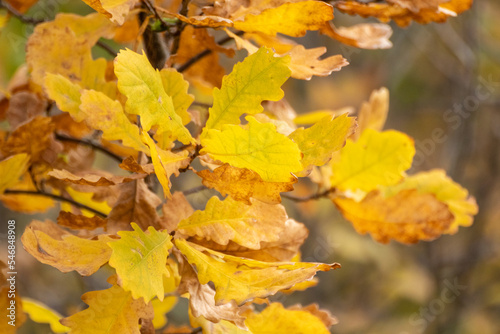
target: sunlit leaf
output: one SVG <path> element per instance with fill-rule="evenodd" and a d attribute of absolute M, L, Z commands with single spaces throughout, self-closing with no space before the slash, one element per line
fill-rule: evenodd
<path fill-rule="evenodd" d="M 224 124 L 240 124 L 240 115 L 247 114 L 254 114 L 264 111 L 260 103 L 264 100 L 269 100 L 276 101 L 281 99 L 284 94 L 280 87 L 288 79 L 290 72 L 287 67 L 288 59 L 284 58 L 274 57 L 273 52 L 266 48 L 261 48 L 258 52 L 248 57 L 242 62 L 234 66 L 233 71 L 229 75 L 224 77 L 221 88 L 215 88 L 213 93 L 214 97 L 214 102 L 213 106 L 209 111 L 209 117 L 206 125 L 206 129 L 221 129 Z"/>
<path fill-rule="evenodd" d="M 208 131 L 206 136 L 202 142 L 203 148 L 201 152 L 209 154 L 212 158 L 228 163 L 232 166 L 240 168 L 247 168 L 256 172 L 260 175 L 264 181 L 277 182 L 293 182 L 294 176 L 290 173 L 302 171 L 301 154 L 297 144 L 283 135 L 278 133 L 274 125 L 267 123 L 261 123 L 251 116 L 247 116 L 248 125 L 244 127 L 236 125 L 224 125 L 221 131 L 212 129 Z"/>
<path fill-rule="evenodd" d="M 58 269 L 62 272 L 76 271 L 82 275 L 87 276 L 91 275 L 95 272 L 108 261 L 111 255 L 111 250 L 107 244 L 112 239 L 105 235 L 100 235 L 97 240 L 84 239 L 73 235 L 63 230 L 56 224 L 49 221 L 43 223 L 39 221 L 33 221 L 26 229 L 23 234 L 21 239 L 25 250 L 39 261 L 43 263 L 48 264 Z"/>
<path fill-rule="evenodd" d="M 205 210 L 196 212 L 188 218 L 181 221 L 177 228 L 183 233 L 189 236 L 195 236 L 216 242 L 222 245 L 227 245 L 230 240 L 251 249 L 260 249 L 260 241 L 269 242 L 276 241 L 280 232 L 284 229 L 287 216 L 284 207 L 280 205 L 269 205 L 255 200 L 250 206 L 227 197 L 223 202 L 214 196 L 207 203 Z"/>
<path fill-rule="evenodd" d="M 148 131 L 154 126 L 158 126 L 158 133 L 167 132 L 172 133 L 177 139 L 185 144 L 195 142 L 188 130 L 184 127 L 182 119 L 175 111 L 172 97 L 168 96 L 165 91 L 160 73 L 152 67 L 146 55 L 136 53 L 130 50 L 121 50 L 116 58 L 114 70 L 118 80 L 118 88 L 123 95 L 127 96 L 126 111 L 132 114 L 140 115 L 141 124 L 144 131 Z"/>
<path fill-rule="evenodd" d="M 66 333 L 71 329 L 58 322 L 62 317 L 60 314 L 42 303 L 38 301 L 33 300 L 29 298 L 22 298 L 23 311 L 29 315 L 30 319 L 38 323 L 42 323 L 49 324 L 51 329 L 55 333 Z"/>
<path fill-rule="evenodd" d="M 8 188 L 17 183 L 19 179 L 26 171 L 30 160 L 30 156 L 24 153 L 22 153 L 7 158 L 1 161 L 0 162 L 0 175 L 2 175 L 0 182 L 0 195 Z"/>
<path fill-rule="evenodd" d="M 176 239 L 175 244 L 191 264 L 196 266 L 198 278 L 201 284 L 207 284 L 210 280 L 214 283 L 216 292 L 215 299 L 217 305 L 224 304 L 234 300 L 239 304 L 256 297 L 263 297 L 272 295 L 281 290 L 289 288 L 295 284 L 312 278 L 317 271 L 327 271 L 341 267 L 337 264 L 304 263 L 298 262 L 264 262 L 236 257 L 217 252 L 186 241 L 182 239 Z"/>
<path fill-rule="evenodd" d="M 117 233 L 122 239 L 108 243 L 112 250 L 111 257 L 109 263 L 116 271 L 118 275 L 118 282 L 126 291 L 130 291 L 135 299 L 142 297 L 148 302 L 156 296 L 162 302 L 164 298 L 163 276 L 169 277 L 169 272 L 166 267 L 166 263 L 169 250 L 172 246 L 170 235 L 165 231 L 156 231 L 153 227 L 149 227 L 146 234 L 135 223 L 131 223 L 134 231 L 121 231 Z"/>
<path fill-rule="evenodd" d="M 82 0 L 87 4 L 95 10 L 109 18 L 113 22 L 122 25 L 124 22 L 130 10 L 139 0 Z"/>
<path fill-rule="evenodd" d="M 313 166 L 322 166 L 330 160 L 334 152 L 340 150 L 344 145 L 348 136 L 354 132 L 356 123 L 354 119 L 343 115 L 335 118 L 331 116 L 327 116 L 311 127 L 306 129 L 302 128 L 297 129 L 288 137 L 298 144 L 300 150 L 303 154 L 301 162 L 304 170 L 307 172 Z M 299 176 L 305 173 L 303 171 Z"/>
<path fill-rule="evenodd" d="M 62 319 L 61 323 L 66 326 L 71 328 L 70 334 L 83 334 L 87 333 L 104 334 L 126 333 L 135 334 L 140 334 L 139 318 L 153 319 L 153 307 L 149 304 L 145 304 L 143 299 L 134 299 L 130 292 L 124 290 L 115 284 L 113 286 L 107 290 L 93 291 L 83 294 L 82 299 L 89 307 L 69 317 Z"/>
<path fill-rule="evenodd" d="M 163 327 L 167 324 L 167 319 L 166 314 L 176 305 L 178 298 L 175 296 L 168 296 L 162 301 L 156 298 L 151 301 L 152 307 L 153 305 L 154 313 L 153 324 L 155 329 L 159 329 Z"/>
<path fill-rule="evenodd" d="M 359 190 L 367 192 L 372 190 L 379 186 L 390 185 L 395 184 L 403 178 L 406 170 L 410 168 L 415 151 L 413 140 L 405 134 L 392 130 L 380 132 L 371 129 L 367 129 L 362 134 L 358 141 L 355 142 L 348 140 L 345 146 L 340 152 L 340 158 L 332 162 L 332 170 L 331 185 L 343 191 L 348 190 Z"/>

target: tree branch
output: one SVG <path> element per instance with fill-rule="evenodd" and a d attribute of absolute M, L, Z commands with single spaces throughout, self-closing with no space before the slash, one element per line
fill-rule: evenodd
<path fill-rule="evenodd" d="M 197 193 L 201 191 L 208 190 L 208 188 L 203 185 L 201 186 L 195 187 L 181 192 L 186 196 Z"/>
<path fill-rule="evenodd" d="M 27 24 L 34 25 L 40 24 L 41 23 L 46 21 L 42 19 L 37 20 L 33 18 L 27 17 L 22 14 L 19 12 L 8 3 L 3 1 L 0 1 L 0 8 L 3 8 L 7 10 L 10 14 L 18 19 L 22 22 Z"/>
<path fill-rule="evenodd" d="M 8 189 L 4 191 L 4 194 L 21 195 L 27 195 L 42 196 L 49 197 L 53 199 L 71 204 L 75 206 L 89 211 L 104 218 L 108 217 L 107 215 L 99 211 L 80 203 L 68 198 L 62 197 L 62 196 L 44 192 L 39 190 L 38 191 L 20 190 L 8 190 Z"/>
<path fill-rule="evenodd" d="M 337 188 L 331 188 L 322 192 L 303 197 L 298 197 L 286 194 L 281 194 L 281 197 L 286 198 L 295 202 L 306 202 L 312 200 L 316 200 L 325 197 L 326 199 L 330 193 L 334 193 L 336 189 Z"/>
<path fill-rule="evenodd" d="M 97 41 L 96 45 L 105 51 L 114 58 L 116 58 L 117 54 L 115 50 L 113 50 L 110 46 L 105 43 L 101 41 Z"/>
<path fill-rule="evenodd" d="M 90 141 L 83 140 L 70 137 L 55 133 L 55 137 L 57 140 L 71 142 L 83 145 L 89 146 L 107 155 L 117 161 L 121 163 L 123 160 L 123 158 L 110 151 L 105 148 L 94 143 Z"/>
<path fill-rule="evenodd" d="M 194 56 L 190 59 L 180 66 L 178 67 L 177 71 L 181 73 L 186 70 L 197 62 L 199 61 L 213 52 L 211 49 L 207 49 L 203 51 Z M 232 40 L 234 38 L 227 36 L 216 43 L 222 45 Z M 236 33 L 236 35 L 241 36 L 244 32 L 240 31 Z"/>

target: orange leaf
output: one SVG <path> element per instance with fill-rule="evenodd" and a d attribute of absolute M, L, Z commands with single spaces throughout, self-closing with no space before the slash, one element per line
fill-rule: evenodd
<path fill-rule="evenodd" d="M 93 230 L 100 227 L 105 227 L 107 223 L 107 219 L 100 218 L 99 216 L 88 217 L 81 215 L 76 215 L 65 211 L 61 211 L 57 218 L 57 223 L 62 226 L 68 227 L 72 229 L 78 229 Z"/>
<path fill-rule="evenodd" d="M 245 168 L 239 168 L 233 167 L 228 164 L 225 164 L 220 167 L 216 168 L 213 173 L 208 170 L 204 170 L 197 173 L 203 180 L 203 184 L 210 188 L 214 188 L 223 195 L 229 195 L 235 200 L 250 204 L 250 198 L 254 198 L 263 202 L 270 204 L 276 204 L 281 203 L 280 193 L 293 190 L 293 184 L 297 182 L 296 178 L 290 182 L 264 182 L 258 173 Z"/>
<path fill-rule="evenodd" d="M 334 202 L 347 220 L 351 222 L 356 230 L 361 234 L 370 233 L 375 240 L 386 244 L 392 239 L 407 244 L 416 243 L 420 240 L 433 240 L 445 232 L 453 222 L 454 217 L 447 205 L 441 202 L 432 194 L 421 194 L 415 189 L 405 189 L 391 197 L 385 198 L 377 189 L 371 192 L 360 202 L 346 198 L 335 198 Z"/>

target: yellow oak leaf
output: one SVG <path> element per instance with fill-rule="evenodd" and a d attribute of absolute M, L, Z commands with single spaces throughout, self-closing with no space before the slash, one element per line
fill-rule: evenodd
<path fill-rule="evenodd" d="M 288 261 L 295 262 L 299 260 L 295 258 L 299 252 L 300 247 L 306 239 L 309 233 L 305 225 L 292 219 L 287 219 L 282 230 L 278 233 L 278 240 L 271 242 L 261 242 L 258 250 L 250 249 L 237 244 L 231 241 L 226 245 L 220 245 L 211 241 L 201 240 L 195 240 L 199 244 L 210 249 L 234 256 L 268 262 L 284 262 Z M 301 285 L 312 281 L 307 281 L 295 284 L 293 289 L 297 289 Z"/>
<path fill-rule="evenodd" d="M 261 313 L 250 313 L 245 322 L 251 333 L 308 333 L 329 334 L 330 332 L 328 328 L 319 317 L 305 309 L 285 309 L 281 303 L 272 303 L 262 311 Z"/>
<path fill-rule="evenodd" d="M 81 94 L 81 103 L 79 107 L 86 123 L 93 128 L 102 131 L 102 137 L 107 140 L 121 140 L 124 145 L 146 153 L 148 149 L 141 140 L 139 128 L 135 124 L 131 123 L 123 111 L 122 106 L 119 101 L 113 100 L 101 92 L 90 90 L 84 90 Z"/>
<path fill-rule="evenodd" d="M 383 190 L 386 196 L 390 196 L 399 191 L 406 189 L 415 189 L 422 194 L 432 194 L 440 201 L 446 204 L 454 217 L 452 224 L 443 232 L 447 234 L 455 234 L 458 230 L 459 226 L 470 226 L 473 221 L 473 215 L 477 214 L 478 208 L 474 198 L 468 195 L 468 191 L 449 178 L 443 170 L 436 169 L 430 171 L 417 173 L 406 178 L 399 184 Z"/>
<path fill-rule="evenodd" d="M 109 261 L 110 266 L 116 269 L 118 276 L 118 283 L 123 289 L 132 293 L 132 297 L 136 299 L 142 297 L 147 303 L 156 296 L 162 302 L 164 298 L 163 276 L 169 277 L 170 273 L 167 269 L 166 264 L 169 250 L 172 246 L 171 237 L 167 231 L 156 231 L 153 227 L 149 227 L 146 234 L 135 223 L 131 223 L 132 227 L 135 231 L 121 231 L 117 233 L 122 239 L 107 243 L 112 250 L 111 257 Z"/>
<path fill-rule="evenodd" d="M 167 319 L 166 314 L 176 305 L 178 298 L 175 296 L 168 296 L 162 301 L 156 298 L 151 301 L 152 306 L 154 310 L 154 317 L 152 321 L 155 329 L 159 329 L 163 327 L 167 324 Z"/>
<path fill-rule="evenodd" d="M 278 7 L 267 9 L 256 15 L 250 14 L 246 15 L 243 21 L 234 21 L 234 28 L 247 32 L 259 32 L 270 35 L 274 35 L 280 33 L 295 37 L 300 37 L 305 35 L 306 31 L 318 30 L 324 23 L 333 19 L 333 10 L 332 6 L 324 2 L 312 1 L 304 1 L 293 3 L 285 3 Z"/>
<path fill-rule="evenodd" d="M 153 308 L 151 304 L 146 304 L 143 299 L 134 299 L 130 292 L 124 290 L 117 285 L 113 285 L 110 289 L 104 290 L 87 292 L 82 297 L 83 302 L 90 306 L 88 308 L 60 321 L 63 325 L 71 328 L 70 334 L 84 334 L 88 333 L 101 334 L 112 334 L 121 333 L 140 334 L 139 319 L 153 319 Z"/>
<path fill-rule="evenodd" d="M 25 173 L 29 165 L 30 157 L 28 154 L 22 153 L 20 154 L 14 155 L 5 159 L 0 162 L 0 174 L 2 177 L 0 180 L 0 195 L 8 188 L 14 185 L 18 182 L 20 177 Z"/>
<path fill-rule="evenodd" d="M 127 17 L 130 11 L 139 0 L 83 0 L 84 2 L 98 12 L 102 14 L 118 25 L 122 25 Z"/>
<path fill-rule="evenodd" d="M 150 149 L 150 153 L 154 168 L 155 173 L 157 176 L 159 181 L 162 186 L 165 197 L 171 198 L 170 187 L 170 183 L 169 179 L 172 174 L 179 175 L 179 169 L 187 167 L 190 163 L 189 152 L 185 150 L 179 153 L 173 153 L 173 152 L 164 150 L 158 147 L 154 141 L 146 131 L 142 131 L 141 135 L 142 139 Z"/>
<path fill-rule="evenodd" d="M 184 125 L 188 124 L 190 121 L 190 116 L 187 111 L 189 107 L 194 100 L 194 96 L 188 93 L 189 84 L 184 78 L 182 74 L 171 68 L 165 68 L 160 71 L 161 80 L 162 80 L 163 87 L 167 95 L 171 97 L 175 112 L 180 116 Z"/>
<path fill-rule="evenodd" d="M 453 215 L 447 205 L 437 199 L 435 195 L 427 193 L 420 193 L 414 189 L 404 189 L 387 198 L 378 189 L 368 193 L 362 201 L 358 202 L 352 199 L 337 197 L 334 202 L 347 220 L 351 222 L 358 233 L 370 233 L 374 239 L 382 243 L 386 243 L 393 239 L 402 243 L 415 243 L 421 240 L 433 240 L 448 230 L 454 219 Z"/>
<path fill-rule="evenodd" d="M 108 261 L 111 255 L 111 250 L 107 244 L 107 242 L 113 239 L 106 235 L 100 235 L 97 240 L 91 240 L 78 237 L 71 234 L 63 230 L 56 224 L 49 221 L 44 222 L 37 221 L 33 221 L 25 230 L 21 238 L 25 250 L 39 261 L 52 266 L 58 269 L 62 272 L 76 271 L 84 276 L 88 276 L 94 273 L 103 265 Z"/>
<path fill-rule="evenodd" d="M 80 100 L 81 94 L 80 92 L 82 88 L 79 84 L 73 83 L 68 79 L 60 74 L 47 73 L 44 84 L 45 90 L 50 99 L 54 100 L 60 110 L 70 113 L 72 117 L 75 121 L 80 122 L 85 119 L 85 115 L 79 109 L 81 102 Z"/>
<path fill-rule="evenodd" d="M 274 57 L 274 53 L 269 49 L 265 48 L 261 48 L 260 50 L 246 58 L 244 61 L 235 65 L 231 73 L 223 78 L 221 89 L 215 88 L 213 92 L 214 100 L 213 107 L 209 109 L 209 117 L 206 125 L 206 129 L 221 129 L 224 124 L 240 124 L 240 115 L 247 114 L 256 114 L 263 111 L 261 104 L 263 100 L 279 101 L 284 95 L 280 87 L 290 77 L 290 72 L 287 66 L 289 59 L 287 58 Z"/>
<path fill-rule="evenodd" d="M 106 84 L 104 78 L 105 60 L 92 61 L 91 47 L 102 37 L 112 38 L 114 25 L 101 15 L 94 13 L 86 16 L 81 16 L 73 14 L 58 14 L 54 20 L 38 24 L 28 39 L 26 61 L 31 71 L 31 80 L 36 84 L 42 86 L 46 73 L 60 74 L 73 81 L 80 82 L 84 80 L 87 84 L 92 83 L 91 87 L 85 84 L 83 88 L 98 89 Z M 96 75 L 96 71 L 91 68 L 99 67 L 98 75 L 89 81 L 91 75 Z"/>
<path fill-rule="evenodd" d="M 239 305 L 248 300 L 258 297 L 266 297 L 272 295 L 281 290 L 288 289 L 297 283 L 311 279 L 319 271 L 327 271 L 341 267 L 338 263 L 331 264 L 292 262 L 264 262 L 236 257 L 214 251 L 181 239 L 176 239 L 175 244 L 191 265 L 195 265 L 200 284 L 206 284 L 211 280 L 214 284 L 216 292 L 215 297 L 216 305 L 226 304 L 233 300 Z"/>
<path fill-rule="evenodd" d="M 375 90 L 371 93 L 369 101 L 363 103 L 360 109 L 357 120 L 358 122 L 358 129 L 352 137 L 356 139 L 367 129 L 373 129 L 379 131 L 381 131 L 384 127 L 389 109 L 389 92 L 387 88 L 383 87 L 381 89 Z"/>
<path fill-rule="evenodd" d="M 71 197 L 73 199 L 77 202 L 81 204 L 85 205 L 102 213 L 108 215 L 112 209 L 106 201 L 99 201 L 93 199 L 94 193 L 90 192 L 84 192 L 76 190 L 70 187 L 66 187 L 65 190 Z M 90 213 L 84 209 L 81 211 L 86 215 L 90 216 L 90 217 L 96 214 Z"/>
<path fill-rule="evenodd" d="M 58 321 L 63 317 L 59 313 L 53 310 L 46 305 L 38 301 L 33 300 L 29 298 L 24 297 L 22 300 L 23 312 L 27 313 L 31 320 L 38 323 L 42 323 L 49 324 L 51 330 L 55 333 L 64 333 L 69 332 L 70 328 L 63 325 Z"/>
<path fill-rule="evenodd" d="M 204 211 L 197 211 L 188 218 L 181 221 L 177 227 L 179 231 L 188 236 L 195 236 L 216 242 L 222 245 L 227 245 L 230 240 L 243 246 L 252 249 L 260 249 L 260 241 L 270 242 L 278 240 L 279 233 L 284 229 L 287 218 L 286 212 L 283 206 L 266 204 L 255 200 L 250 206 L 234 200 L 229 197 L 222 201 L 214 196 L 208 201 Z"/>
<path fill-rule="evenodd" d="M 293 185 L 298 180 L 295 178 L 288 182 L 267 182 L 263 181 L 259 174 L 246 168 L 240 168 L 232 167 L 227 163 L 215 169 L 212 173 L 208 170 L 203 170 L 197 173 L 202 179 L 203 184 L 209 188 L 213 188 L 220 192 L 223 196 L 228 195 L 234 199 L 245 203 L 249 205 L 251 204 L 250 198 L 254 198 L 260 201 L 270 204 L 277 204 L 281 203 L 280 193 L 294 190 Z"/>
<path fill-rule="evenodd" d="M 363 132 L 358 141 L 354 142 L 348 139 L 346 145 L 340 152 L 340 158 L 332 162 L 331 166 L 332 168 L 331 185 L 342 191 L 350 190 L 353 191 L 360 190 L 366 192 L 370 191 L 380 186 L 392 185 L 400 181 L 405 175 L 405 171 L 410 168 L 415 151 L 414 143 L 412 139 L 405 134 L 397 131 L 391 130 L 380 132 L 370 129 L 368 129 Z"/>
<path fill-rule="evenodd" d="M 238 327 L 230 321 L 222 320 L 216 323 L 212 322 L 208 320 L 202 316 L 196 317 L 192 316 L 191 311 L 189 313 L 191 326 L 197 328 L 195 327 L 200 327 L 203 329 L 203 333 L 224 334 L 253 334 L 246 329 L 242 329 Z"/>
<path fill-rule="evenodd" d="M 108 216 L 107 229 L 108 233 L 115 233 L 118 231 L 130 229 L 130 223 L 133 222 L 143 229 L 146 229 L 150 226 L 157 228 L 159 227 L 159 218 L 155 208 L 160 205 L 162 201 L 156 194 L 149 190 L 144 180 L 138 180 L 120 185 L 118 186 L 119 196 Z"/>
<path fill-rule="evenodd" d="M 211 158 L 227 163 L 232 166 L 240 168 L 247 168 L 257 172 L 264 181 L 273 182 L 291 182 L 295 178 L 292 173 L 302 171 L 301 157 L 301 153 L 297 145 L 290 139 L 276 131 L 276 127 L 272 124 L 268 123 L 261 123 L 251 116 L 247 116 L 248 124 L 244 127 L 237 125 L 224 125 L 221 131 L 213 129 L 209 130 L 206 136 L 202 141 L 203 148 L 200 153 L 208 153 Z"/>
<path fill-rule="evenodd" d="M 168 96 L 164 89 L 160 72 L 153 68 L 145 54 L 139 54 L 127 49 L 121 51 L 115 59 L 114 68 L 115 73 L 118 79 L 118 88 L 121 93 L 127 96 L 126 111 L 132 114 L 140 115 L 140 119 L 141 125 L 144 131 L 148 131 L 154 126 L 158 127 L 158 133 L 168 132 L 184 144 L 194 143 L 194 139 L 191 136 L 188 130 L 184 127 L 182 118 L 175 111 L 172 97 Z"/>
<path fill-rule="evenodd" d="M 334 152 L 340 150 L 345 144 L 347 138 L 355 131 L 356 127 L 355 119 L 344 114 L 338 117 L 328 116 L 325 117 L 308 129 L 300 128 L 291 133 L 289 136 L 298 146 L 303 155 L 301 162 L 304 170 L 297 175 L 302 176 L 309 173 L 313 166 L 322 166 L 330 160 Z"/>

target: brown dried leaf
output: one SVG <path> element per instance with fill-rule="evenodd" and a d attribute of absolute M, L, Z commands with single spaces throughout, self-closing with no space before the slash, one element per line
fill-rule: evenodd
<path fill-rule="evenodd" d="M 432 194 L 421 194 L 415 189 L 405 189 L 393 196 L 386 198 L 377 189 L 371 192 L 360 202 L 347 198 L 333 198 L 334 202 L 346 219 L 352 223 L 357 232 L 363 234 L 370 233 L 375 240 L 386 244 L 392 239 L 407 244 L 416 243 L 420 240 L 432 240 L 438 237 L 446 231 L 453 221 L 454 217 L 447 205 L 440 201 Z"/>
<path fill-rule="evenodd" d="M 142 230 L 146 230 L 150 225 L 159 230 L 159 217 L 156 211 L 156 207 L 160 205 L 162 201 L 157 195 L 149 190 L 144 180 L 140 179 L 119 185 L 120 193 L 119 197 L 108 217 L 107 232 L 112 233 L 124 230 L 131 230 L 130 223 L 134 222 L 141 227 Z"/>
<path fill-rule="evenodd" d="M 153 164 L 147 164 L 143 165 L 138 163 L 132 156 L 129 156 L 120 163 L 119 167 L 125 170 L 136 173 L 149 174 L 155 173 L 154 172 L 154 168 Z"/>
<path fill-rule="evenodd" d="M 203 180 L 203 184 L 209 188 L 213 188 L 220 192 L 223 196 L 229 195 L 234 199 L 251 205 L 250 198 L 254 198 L 263 202 L 270 204 L 276 204 L 281 203 L 280 193 L 293 190 L 293 184 L 297 182 L 296 178 L 291 182 L 266 182 L 255 172 L 245 168 L 239 168 L 233 167 L 228 164 L 224 165 L 215 169 L 213 173 L 208 170 L 204 170 L 197 173 Z"/>
<path fill-rule="evenodd" d="M 76 215 L 72 213 L 65 211 L 61 211 L 57 218 L 57 223 L 62 226 L 68 227 L 72 229 L 78 229 L 93 230 L 101 227 L 105 227 L 107 223 L 107 219 L 103 219 L 98 216 L 89 217 L 81 215 Z"/>
<path fill-rule="evenodd" d="M 331 23 L 323 25 L 320 31 L 324 34 L 345 44 L 348 45 L 364 49 L 387 49 L 392 47 L 392 44 L 389 39 L 392 34 L 392 29 L 389 25 L 381 23 L 363 23 L 348 27 L 341 27 L 337 28 Z"/>
<path fill-rule="evenodd" d="M 387 116 L 389 109 L 389 92 L 387 88 L 383 87 L 375 91 L 374 90 L 370 96 L 369 102 L 364 102 L 362 105 L 358 115 L 358 131 L 353 134 L 353 138 L 357 139 L 364 130 L 369 129 L 373 129 L 379 131 L 383 129 Z"/>
<path fill-rule="evenodd" d="M 198 317 L 202 316 L 206 319 L 214 323 L 217 323 L 221 320 L 230 321 L 240 328 L 246 329 L 244 316 L 240 315 L 243 311 L 244 307 L 239 307 L 233 299 L 228 303 L 220 305 L 216 305 L 215 300 L 215 291 L 207 284 L 202 285 L 198 280 L 197 276 L 193 269 L 188 263 L 184 262 L 183 264 L 182 279 L 179 288 L 179 294 L 189 293 L 189 307 L 191 312 L 194 317 Z"/>
<path fill-rule="evenodd" d="M 82 185 L 101 186 L 108 186 L 120 184 L 129 182 L 146 177 L 146 175 L 136 174 L 125 177 L 112 175 L 110 176 L 106 175 L 102 176 L 98 174 L 86 174 L 83 176 L 78 176 L 66 170 L 62 170 L 54 169 L 47 174 L 50 176 L 64 181 Z"/>
<path fill-rule="evenodd" d="M 187 218 L 193 214 L 195 210 L 192 207 L 182 192 L 174 192 L 171 199 L 168 200 L 162 207 L 163 216 L 160 219 L 160 226 L 166 229 L 170 232 L 175 231 L 180 221 Z"/>
<path fill-rule="evenodd" d="M 41 98 L 36 94 L 32 93 L 28 91 L 19 91 L 21 92 L 14 93 L 9 100 L 9 104 L 8 108 L 6 112 L 6 117 L 12 129 L 17 128 L 21 124 L 26 122 L 37 116 L 43 114 L 47 107 L 47 101 Z"/>

